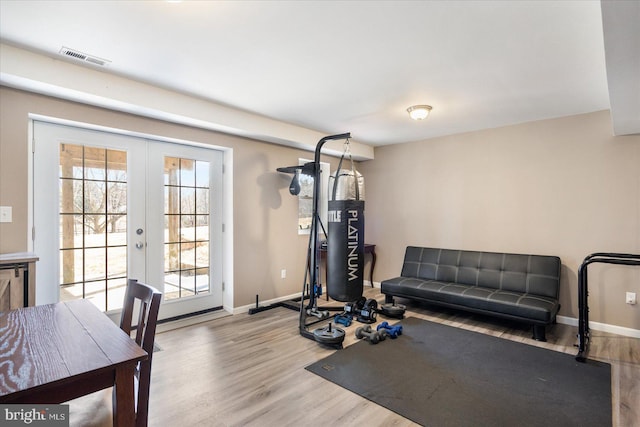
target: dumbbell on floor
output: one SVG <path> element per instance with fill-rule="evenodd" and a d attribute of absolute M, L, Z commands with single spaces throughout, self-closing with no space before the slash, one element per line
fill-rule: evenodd
<path fill-rule="evenodd" d="M 348 314 L 343 315 L 337 314 L 334 317 L 334 323 L 341 324 L 345 326 L 350 326 L 352 322 L 353 316 Z"/>
<path fill-rule="evenodd" d="M 377 332 L 386 331 L 387 336 L 388 335 L 393 339 L 397 338 L 398 336 L 402 334 L 402 325 L 391 326 L 387 321 L 383 322 L 377 326 Z"/>
<path fill-rule="evenodd" d="M 317 317 L 322 320 L 329 317 L 329 311 L 326 310 L 320 311 L 315 308 L 311 308 L 313 309 L 307 309 L 306 311 L 307 315 L 311 315 Z"/>
<path fill-rule="evenodd" d="M 365 325 L 367 326 L 357 328 L 355 334 L 358 339 L 364 339 L 368 340 L 372 344 L 376 344 L 381 341 L 383 341 L 386 337 L 386 333 L 382 333 L 378 331 L 373 331 L 370 325 Z"/>

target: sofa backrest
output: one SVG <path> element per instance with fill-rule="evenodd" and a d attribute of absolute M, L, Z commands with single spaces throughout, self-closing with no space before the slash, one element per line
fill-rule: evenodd
<path fill-rule="evenodd" d="M 468 285 L 526 293 L 555 298 L 559 297 L 559 290 L 561 262 L 559 257 L 553 256 L 530 255 L 431 248 L 408 246 L 406 250 L 401 276 L 446 282 L 453 282 Z"/>

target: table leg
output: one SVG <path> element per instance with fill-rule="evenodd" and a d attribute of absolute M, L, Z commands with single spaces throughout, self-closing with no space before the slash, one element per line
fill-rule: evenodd
<path fill-rule="evenodd" d="M 371 251 L 372 258 L 370 270 L 370 283 L 371 287 L 374 287 L 373 278 L 373 273 L 376 261 L 376 255 L 375 251 Z"/>
<path fill-rule="evenodd" d="M 134 384 L 135 364 L 129 364 L 116 368 L 115 389 L 113 407 L 113 419 L 114 427 L 129 427 L 135 425 L 135 405 Z"/>

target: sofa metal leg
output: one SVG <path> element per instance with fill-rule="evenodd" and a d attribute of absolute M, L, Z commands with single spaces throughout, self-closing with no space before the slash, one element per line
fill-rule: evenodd
<path fill-rule="evenodd" d="M 533 325 L 533 339 L 538 340 L 536 341 L 546 342 L 546 326 L 544 325 Z"/>

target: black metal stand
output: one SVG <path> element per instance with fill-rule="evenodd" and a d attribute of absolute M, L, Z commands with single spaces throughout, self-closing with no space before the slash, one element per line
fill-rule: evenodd
<path fill-rule="evenodd" d="M 258 301 L 258 295 L 256 295 L 256 307 L 249 310 L 249 314 L 253 314 L 279 307 L 283 307 L 296 310 L 299 306 L 300 315 L 299 320 L 299 331 L 302 336 L 332 347 L 341 348 L 344 336 L 340 337 L 333 334 L 334 330 L 341 331 L 337 328 L 332 328 L 330 323 L 326 332 L 318 335 L 308 330 L 309 326 L 331 319 L 328 311 L 343 311 L 345 307 L 327 307 L 319 308 L 317 302 L 322 290 L 322 286 L 320 282 L 320 243 L 318 239 L 318 233 L 322 230 L 326 234 L 319 215 L 320 183 L 320 160 L 322 145 L 331 140 L 345 140 L 350 138 L 350 133 L 346 133 L 323 137 L 318 143 L 315 150 L 314 161 L 301 166 L 281 167 L 276 170 L 285 173 L 302 173 L 313 176 L 313 213 L 308 246 L 306 266 L 302 292 L 300 299 L 276 303 L 260 308 Z"/>
<path fill-rule="evenodd" d="M 585 258 L 578 271 L 578 299 L 579 311 L 578 334 L 579 341 L 578 346 L 579 351 L 575 359 L 580 362 L 586 362 L 590 337 L 589 323 L 588 294 L 588 265 L 595 263 L 615 264 L 620 265 L 640 266 L 640 255 L 615 253 L 593 253 Z"/>
<path fill-rule="evenodd" d="M 342 140 L 350 138 L 350 133 L 344 133 L 335 135 L 327 136 L 321 139 L 316 146 L 314 159 L 313 204 L 313 214 L 310 232 L 307 259 L 307 264 L 309 276 L 308 284 L 306 275 L 303 285 L 299 323 L 300 334 L 306 338 L 317 340 L 313 332 L 309 331 L 308 327 L 314 324 L 324 321 L 328 317 L 318 316 L 318 314 L 323 312 L 317 308 L 317 301 L 321 291 L 320 274 L 320 244 L 318 240 L 318 235 L 321 225 L 319 214 L 320 185 L 320 163 L 321 149 L 326 142 L 332 140 Z M 307 295 L 309 300 L 305 307 L 304 300 Z M 335 308 L 330 308 L 322 311 L 327 311 Z"/>
<path fill-rule="evenodd" d="M 259 313 L 265 311 L 280 307 L 282 307 L 297 311 L 299 310 L 299 304 L 297 303 L 298 299 L 296 299 L 274 303 L 267 306 L 259 306 L 259 297 L 260 296 L 256 295 L 256 303 L 255 307 L 248 310 L 248 314 L 251 315 Z"/>

